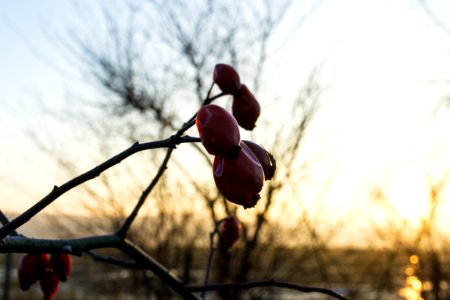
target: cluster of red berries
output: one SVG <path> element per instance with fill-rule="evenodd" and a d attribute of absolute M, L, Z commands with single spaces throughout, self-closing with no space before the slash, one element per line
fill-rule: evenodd
<path fill-rule="evenodd" d="M 275 169 L 275 162 L 269 152 L 259 145 L 250 141 L 240 140 L 239 126 L 249 130 L 253 129 L 260 113 L 259 103 L 246 86 L 240 82 L 240 78 L 236 70 L 231 66 L 224 64 L 215 65 L 213 80 L 217 84 L 224 94 L 233 94 L 232 113 L 217 105 L 211 104 L 202 106 L 197 113 L 196 123 L 202 144 L 211 155 L 215 155 L 213 166 L 214 179 L 217 187 L 224 197 L 231 202 L 241 205 L 245 208 L 254 207 L 260 198 L 259 194 L 263 186 L 264 180 L 272 179 Z"/>
<path fill-rule="evenodd" d="M 219 222 L 218 227 L 217 226 L 219 236 L 220 246 L 226 248 L 231 248 L 239 239 L 241 234 L 242 228 L 241 224 L 235 216 L 231 216 L 226 218 Z"/>
<path fill-rule="evenodd" d="M 24 291 L 29 289 L 33 284 L 39 280 L 41 289 L 44 295 L 44 300 L 52 300 L 56 294 L 59 287 L 59 282 L 68 280 L 71 270 L 71 256 L 63 253 L 55 253 L 50 256 L 47 254 L 25 254 L 20 259 L 18 269 L 18 275 L 20 287 Z"/>
<path fill-rule="evenodd" d="M 241 84 L 239 75 L 235 69 L 231 66 L 226 64 L 217 64 L 214 70 L 213 77 L 214 83 L 218 85 L 221 90 L 224 94 L 229 94 L 233 95 L 232 109 L 232 113 L 241 127 L 248 130 L 252 130 L 255 126 L 256 120 L 258 119 L 260 112 L 260 107 L 258 102 L 254 96 L 250 91 L 245 84 Z"/>

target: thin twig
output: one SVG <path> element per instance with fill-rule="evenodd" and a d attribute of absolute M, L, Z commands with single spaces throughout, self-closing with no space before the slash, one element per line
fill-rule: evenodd
<path fill-rule="evenodd" d="M 158 141 L 143 143 L 136 143 L 127 149 L 90 170 L 85 173 L 70 180 L 59 187 L 55 186 L 52 191 L 33 206 L 10 222 L 4 225 L 0 230 L 0 239 L 4 238 L 10 234 L 19 227 L 24 224 L 41 211 L 55 200 L 68 191 L 87 181 L 92 180 L 106 170 L 118 164 L 126 158 L 140 151 L 158 148 L 173 148 L 178 144 L 185 143 L 198 142 L 200 139 L 187 136 L 173 136 L 167 139 Z"/>
<path fill-rule="evenodd" d="M 169 148 L 166 153 L 166 155 L 157 173 L 153 179 L 147 187 L 142 193 L 136 205 L 133 210 L 124 222 L 121 228 L 117 232 L 116 234 L 124 238 L 133 221 L 135 220 L 140 209 L 145 202 L 145 201 L 152 190 L 154 188 L 166 169 L 167 169 L 167 165 L 172 153 L 173 148 Z"/>
<path fill-rule="evenodd" d="M 216 229 L 212 232 L 210 234 L 210 243 L 209 252 L 206 270 L 204 282 L 204 285 L 207 286 L 209 282 L 210 270 L 211 272 L 212 264 L 212 259 L 214 255 L 215 248 L 214 245 L 214 238 L 217 232 L 217 226 Z M 205 292 L 207 291 L 202 291 L 201 296 L 203 300 L 205 297 Z"/>
<path fill-rule="evenodd" d="M 182 132 L 183 134 L 184 132 L 195 124 L 195 120 L 197 116 L 197 113 L 195 113 L 180 129 L 177 133 L 177 135 L 181 136 Z M 210 98 L 209 99 L 209 94 L 212 88 L 212 85 L 211 88 L 209 92 L 208 91 L 208 96 L 203 102 L 201 106 L 203 106 L 207 105 L 211 103 L 215 100 L 228 94 L 222 93 L 218 94 Z"/>
<path fill-rule="evenodd" d="M 206 99 L 209 99 L 210 97 L 211 92 L 215 84 L 215 82 L 213 81 L 207 93 Z"/>
<path fill-rule="evenodd" d="M 144 203 L 150 193 L 159 180 L 162 175 L 167 168 L 167 165 L 172 153 L 173 149 L 169 147 L 167 151 L 166 155 L 157 173 L 151 182 L 147 187 L 142 193 L 135 207 L 132 212 L 125 221 L 122 226 L 117 232 L 118 235 L 124 237 L 129 229 L 132 223 L 135 219 L 140 209 Z M 183 125 L 172 138 L 176 139 L 181 137 L 187 130 L 195 124 L 195 120 L 198 113 L 196 113 L 185 123 Z M 210 103 L 216 99 L 221 97 L 225 95 L 224 92 L 212 97 L 210 97 L 210 94 L 214 85 L 213 83 L 208 91 L 206 99 L 203 102 L 202 106 Z"/>
<path fill-rule="evenodd" d="M 3 225 L 5 225 L 9 223 L 9 220 L 3 212 L 4 211 L 0 210 L 0 223 Z M 13 236 L 17 236 L 19 235 L 15 229 L 14 231 L 13 231 L 8 235 Z"/>
<path fill-rule="evenodd" d="M 285 288 L 301 292 L 308 293 L 318 293 L 327 295 L 332 297 L 336 299 L 345 300 L 349 300 L 349 299 L 329 289 L 317 287 L 304 286 L 280 281 L 272 280 L 268 280 L 266 281 L 245 282 L 241 283 L 230 283 L 216 284 L 204 286 L 185 286 L 189 291 L 194 292 L 214 291 L 235 289 L 240 290 L 244 290 L 253 288 L 264 287 L 276 287 Z"/>
<path fill-rule="evenodd" d="M 125 259 L 116 258 L 108 255 L 103 255 L 94 250 L 91 250 L 84 252 L 96 261 L 102 262 L 110 264 L 124 267 L 134 269 L 142 269 L 142 265 L 141 267 L 135 260 Z"/>

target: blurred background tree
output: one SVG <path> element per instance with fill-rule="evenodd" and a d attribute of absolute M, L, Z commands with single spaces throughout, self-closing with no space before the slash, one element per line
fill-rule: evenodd
<path fill-rule="evenodd" d="M 151 1 L 143 2 L 127 1 L 76 7 L 84 28 L 70 28 L 50 34 L 53 41 L 72 64 L 78 67 L 91 92 L 87 95 L 69 95 L 63 112 L 44 108 L 50 115 L 77 128 L 79 138 L 93 140 L 98 146 L 91 157 L 104 157 L 112 154 L 123 146 L 136 141 L 147 141 L 167 136 L 195 111 L 205 96 L 212 82 L 212 70 L 215 64 L 221 62 L 232 64 L 241 74 L 242 81 L 250 87 L 262 104 L 263 114 L 254 133 L 244 133 L 244 136 L 264 145 L 276 157 L 278 169 L 273 180 L 269 182 L 257 207 L 245 211 L 225 201 L 216 190 L 210 175 L 212 158 L 198 145 L 175 157 L 159 186 L 150 196 L 151 200 L 130 233 L 134 241 L 147 250 L 159 261 L 172 269 L 187 283 L 201 280 L 206 263 L 201 259 L 207 249 L 209 233 L 217 221 L 231 214 L 237 215 L 244 223 L 245 233 L 236 250 L 219 252 L 213 265 L 212 278 L 218 282 L 238 281 L 243 282 L 254 279 L 271 278 L 281 266 L 283 253 L 290 255 L 292 245 L 309 244 L 302 255 L 312 255 L 321 278 L 310 279 L 300 270 L 301 259 L 292 268 L 283 267 L 277 279 L 288 279 L 301 274 L 304 282 L 323 281 L 327 286 L 331 284 L 322 252 L 327 251 L 327 240 L 311 223 L 314 217 L 304 210 L 299 222 L 289 228 L 283 222 L 283 215 L 289 211 L 289 202 L 295 197 L 299 179 L 307 176 L 307 161 L 299 159 L 302 143 L 319 104 L 321 89 L 320 82 L 320 68 L 313 69 L 309 78 L 299 83 L 298 95 L 285 107 L 279 107 L 277 96 L 270 96 L 268 66 L 277 53 L 320 3 L 315 3 L 293 24 L 286 24 L 286 18 L 293 1 Z M 116 230 L 145 185 L 160 164 L 163 152 L 153 151 L 142 155 L 149 163 L 133 162 L 101 176 L 99 182 L 87 185 L 77 197 L 85 208 L 86 216 L 80 229 L 78 216 L 71 223 L 69 214 L 63 219 L 64 210 L 53 220 L 62 231 L 61 235 L 79 235 L 82 228 L 91 234 Z M 83 172 L 79 160 L 66 152 L 56 152 L 54 146 L 45 142 L 46 136 L 32 131 L 31 136 L 39 147 L 52 158 L 56 157 L 70 177 Z M 161 299 L 166 299 L 171 292 L 146 272 L 133 276 L 139 281 L 145 281 L 149 291 Z M 238 299 L 240 294 L 225 291 L 220 295 L 224 299 Z M 250 292 L 255 297 L 268 291 Z M 281 111 L 281 118 L 269 112 Z M 229 101 L 222 101 L 221 105 L 230 106 Z M 295 239 L 289 238 L 294 231 Z"/>

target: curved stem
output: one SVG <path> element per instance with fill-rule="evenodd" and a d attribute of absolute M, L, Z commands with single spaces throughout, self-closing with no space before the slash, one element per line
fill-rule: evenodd
<path fill-rule="evenodd" d="M 203 286 L 187 286 L 186 288 L 192 292 L 216 291 L 221 290 L 228 290 L 233 289 L 244 290 L 253 288 L 268 287 L 276 287 L 285 288 L 301 292 L 308 293 L 318 293 L 327 295 L 332 297 L 336 299 L 345 300 L 349 300 L 349 298 L 344 297 L 333 291 L 329 289 L 317 287 L 304 286 L 285 282 L 273 280 L 269 280 L 265 281 L 260 281 L 237 283 L 228 283 L 218 284 Z"/>
<path fill-rule="evenodd" d="M 214 238 L 217 232 L 217 226 L 216 229 L 212 232 L 210 234 L 210 243 L 209 252 L 206 270 L 204 284 L 206 286 L 208 285 L 209 281 L 210 272 L 212 267 L 212 259 L 214 255 Z M 204 299 L 206 291 L 202 291 L 201 297 Z"/>

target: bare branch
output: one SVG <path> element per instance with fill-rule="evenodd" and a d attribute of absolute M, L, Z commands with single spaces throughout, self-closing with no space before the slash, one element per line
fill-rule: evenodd
<path fill-rule="evenodd" d="M 123 267 L 135 269 L 142 269 L 142 267 L 138 265 L 136 261 L 128 259 L 128 260 L 117 258 L 110 256 L 99 254 L 97 251 L 91 250 L 85 252 L 96 261 L 102 262 Z"/>
<path fill-rule="evenodd" d="M 119 249 L 133 258 L 140 264 L 145 268 L 149 269 L 165 283 L 175 290 L 175 291 L 185 299 L 194 299 L 198 300 L 200 298 L 192 294 L 193 291 L 191 291 L 185 287 L 183 283 L 177 278 L 166 268 L 158 262 L 151 257 L 145 252 L 130 241 L 126 240 L 120 244 Z"/>
<path fill-rule="evenodd" d="M 3 225 L 5 225 L 9 223 L 9 220 L 3 212 L 3 211 L 0 210 L 0 223 Z M 10 236 L 17 236 L 19 235 L 16 230 L 15 230 L 10 233 Z"/>
<path fill-rule="evenodd" d="M 276 287 L 285 288 L 301 292 L 308 293 L 318 293 L 326 295 L 336 299 L 349 300 L 349 298 L 344 297 L 333 291 L 329 289 L 317 287 L 304 286 L 285 282 L 274 280 L 268 280 L 266 281 L 259 281 L 239 283 L 229 283 L 217 284 L 205 286 L 187 286 L 187 289 L 193 292 L 210 291 L 231 290 L 229 289 L 245 290 L 253 288 L 268 287 Z"/>
<path fill-rule="evenodd" d="M 51 192 L 33 206 L 10 222 L 4 225 L 0 230 L 0 239 L 4 238 L 29 220 L 62 195 L 68 191 L 87 181 L 92 180 L 106 170 L 118 164 L 123 160 L 135 153 L 146 150 L 158 148 L 174 148 L 177 144 L 186 143 L 198 142 L 199 138 L 194 138 L 187 136 L 181 137 L 173 136 L 167 139 L 159 141 L 143 143 L 136 143 L 127 149 L 83 174 L 70 180 L 59 187 L 55 186 Z"/>
<path fill-rule="evenodd" d="M 67 253 L 73 255 L 81 255 L 82 252 L 94 249 L 117 247 L 122 239 L 116 235 L 101 235 L 99 236 L 95 236 L 66 240 L 42 239 L 37 239 L 20 236 L 14 237 L 7 237 L 0 241 L 0 253 Z"/>
<path fill-rule="evenodd" d="M 120 250 L 135 260 L 137 265 L 144 269 L 149 269 L 169 286 L 185 299 L 196 300 L 200 298 L 192 294 L 192 292 L 185 288 L 182 282 L 167 269 L 137 246 L 127 240 L 122 238 L 117 235 L 106 235 L 104 236 L 97 236 L 68 240 L 56 240 L 34 239 L 23 237 L 7 237 L 0 242 L 0 253 L 51 253 L 62 252 L 74 255 L 81 255 L 81 253 L 94 249 L 107 248 L 115 248 Z M 109 262 L 117 262 L 117 260 L 110 260 Z"/>
<path fill-rule="evenodd" d="M 153 179 L 147 187 L 142 193 L 135 207 L 131 213 L 127 218 L 120 229 L 117 232 L 118 235 L 124 237 L 129 229 L 132 223 L 135 219 L 140 209 L 145 202 L 145 201 L 152 190 L 158 182 L 159 179 L 167 168 L 167 165 L 172 153 L 173 148 L 169 148 L 166 153 L 166 155 L 157 173 Z"/>

